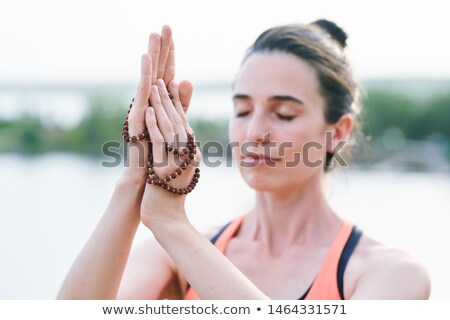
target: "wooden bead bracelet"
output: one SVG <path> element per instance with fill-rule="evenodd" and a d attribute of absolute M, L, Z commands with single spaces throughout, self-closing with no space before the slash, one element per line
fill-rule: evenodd
<path fill-rule="evenodd" d="M 165 150 L 168 152 L 173 152 L 174 155 L 178 155 L 180 159 L 186 156 L 186 158 L 182 161 L 180 166 L 171 174 L 163 178 L 157 177 L 153 164 L 152 143 L 147 129 L 142 133 L 135 136 L 129 136 L 128 115 L 127 115 L 123 125 L 122 135 L 124 139 L 124 141 L 133 143 L 144 140 L 149 140 L 149 150 L 147 166 L 147 172 L 145 179 L 147 183 L 162 187 L 165 190 L 174 194 L 182 195 L 192 192 L 198 182 L 200 175 L 200 169 L 196 168 L 190 183 L 186 188 L 174 188 L 166 183 L 174 179 L 184 171 L 194 158 L 194 154 L 196 154 L 197 150 L 193 135 L 187 132 L 186 133 L 188 140 L 186 146 L 181 151 L 177 148 L 173 147 L 170 143 L 165 142 Z M 129 115 L 135 99 L 133 98 L 128 111 Z"/>

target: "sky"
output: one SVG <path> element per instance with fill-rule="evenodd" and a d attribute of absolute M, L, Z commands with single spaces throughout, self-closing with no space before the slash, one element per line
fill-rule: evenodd
<path fill-rule="evenodd" d="M 450 1 L 441 0 L 411 1 L 402 0 L 354 1 L 305 1 L 299 0 L 241 1 L 208 1 L 182 0 L 160 1 L 68 0 L 0 0 L 0 85 L 78 85 L 129 84 L 138 83 L 141 54 L 146 52 L 148 35 L 152 32 L 159 31 L 164 24 L 170 24 L 173 29 L 177 55 L 177 80 L 188 79 L 198 84 L 222 83 L 232 81 L 238 69 L 246 49 L 262 31 L 273 26 L 287 23 L 308 22 L 321 18 L 332 20 L 342 27 L 349 35 L 347 50 L 356 74 L 360 79 L 397 78 L 450 78 L 450 46 L 447 33 L 450 29 Z"/>

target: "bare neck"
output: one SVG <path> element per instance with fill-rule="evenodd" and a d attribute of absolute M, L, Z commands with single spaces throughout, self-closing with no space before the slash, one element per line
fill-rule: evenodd
<path fill-rule="evenodd" d="M 334 212 L 327 202 L 323 190 L 321 176 L 313 178 L 304 185 L 299 186 L 295 189 L 281 190 L 278 192 L 256 192 L 256 205 L 250 212 L 241 229 L 245 238 L 260 242 L 270 252 L 275 255 L 281 254 L 288 248 L 293 245 L 330 245 L 340 225 L 341 220 Z"/>

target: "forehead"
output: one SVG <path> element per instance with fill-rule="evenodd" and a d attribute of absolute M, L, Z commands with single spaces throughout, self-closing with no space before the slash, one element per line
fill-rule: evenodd
<path fill-rule="evenodd" d="M 234 89 L 235 93 L 246 94 L 254 98 L 259 98 L 263 99 L 276 95 L 291 95 L 300 99 L 306 104 L 321 103 L 322 98 L 319 91 L 319 85 L 316 72 L 310 64 L 303 60 L 291 54 L 276 52 L 268 53 L 255 53 L 248 57 L 242 66 L 236 78 Z"/>

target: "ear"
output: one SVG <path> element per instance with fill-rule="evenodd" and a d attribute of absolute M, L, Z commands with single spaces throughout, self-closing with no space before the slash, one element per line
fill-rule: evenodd
<path fill-rule="evenodd" d="M 327 151 L 333 153 L 339 150 L 335 150 L 337 146 L 347 142 L 350 136 L 354 123 L 354 119 L 352 114 L 347 113 L 342 115 L 340 119 L 334 124 L 330 125 L 327 131 L 330 131 L 332 134 L 331 141 L 327 141 Z"/>

